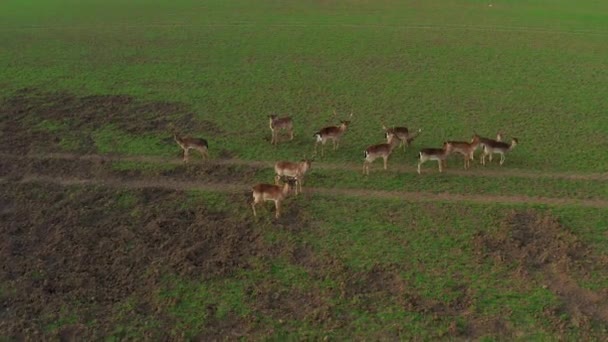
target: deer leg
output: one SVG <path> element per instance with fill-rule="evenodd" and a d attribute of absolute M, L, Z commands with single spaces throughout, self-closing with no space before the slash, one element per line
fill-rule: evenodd
<path fill-rule="evenodd" d="M 280 175 L 276 175 L 275 178 L 275 185 L 278 185 L 279 183 L 280 177 L 281 177 Z"/>
<path fill-rule="evenodd" d="M 442 165 L 442 163 L 443 165 L 442 160 L 438 160 L 439 170 L 440 174 L 443 170 Z"/>
<path fill-rule="evenodd" d="M 505 160 L 505 155 L 503 154 L 501 154 L 501 159 L 499 165 L 502 166 Z"/>
<path fill-rule="evenodd" d="M 493 153 L 490 153 L 489 156 L 489 162 L 492 163 L 493 157 Z"/>
<path fill-rule="evenodd" d="M 290 140 L 293 140 L 294 136 L 293 129 L 290 129 Z"/>
<path fill-rule="evenodd" d="M 184 149 L 183 160 L 183 162 L 187 163 L 189 159 L 189 148 L 185 148 L 187 149 Z"/>
<path fill-rule="evenodd" d="M 384 170 L 387 170 L 387 161 L 388 157 L 383 157 L 384 166 Z"/>
<path fill-rule="evenodd" d="M 363 166 L 363 172 L 362 170 L 363 175 L 366 175 L 367 173 L 366 168 L 367 170 L 367 161 L 364 161 Z"/>
<path fill-rule="evenodd" d="M 275 201 L 275 205 L 276 211 L 275 218 L 277 218 L 277 220 L 280 216 L 280 203 L 279 201 Z"/>
<path fill-rule="evenodd" d="M 421 174 L 421 165 L 425 162 L 422 160 L 423 159 L 419 160 L 417 168 L 417 173 L 420 174 Z"/>
<path fill-rule="evenodd" d="M 257 216 L 256 210 L 255 207 L 257 203 L 257 201 L 255 197 L 254 198 L 254 199 L 251 205 L 253 211 L 254 217 Z"/>

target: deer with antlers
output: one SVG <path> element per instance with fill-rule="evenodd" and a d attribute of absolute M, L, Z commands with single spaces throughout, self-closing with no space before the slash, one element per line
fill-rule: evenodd
<path fill-rule="evenodd" d="M 393 133 L 387 133 L 388 139 L 388 143 L 386 143 L 369 146 L 364 152 L 363 174 L 369 175 L 369 168 L 372 162 L 378 158 L 382 158 L 384 163 L 384 170 L 388 169 L 387 168 L 387 162 L 389 157 L 393 151 L 400 143 L 400 139 Z"/>
<path fill-rule="evenodd" d="M 266 201 L 270 201 L 274 202 L 276 211 L 275 218 L 279 218 L 281 211 L 281 203 L 287 196 L 291 190 L 293 182 L 293 180 L 289 180 L 282 185 L 262 184 L 264 183 L 258 184 L 252 187 L 252 191 L 253 201 L 251 205 L 253 212 L 254 216 L 257 216 L 256 209 L 256 205 L 264 203 Z"/>
<path fill-rule="evenodd" d="M 474 160 L 474 153 L 480 144 L 480 137 L 475 134 L 470 142 L 462 141 L 447 141 L 452 145 L 454 153 L 458 153 L 463 155 L 464 161 L 464 170 L 470 168 L 470 161 Z"/>
<path fill-rule="evenodd" d="M 409 147 L 412 141 L 422 132 L 421 128 L 414 132 L 410 132 L 408 128 L 403 126 L 399 127 L 400 126 L 386 127 L 382 122 L 382 127 L 385 132 L 385 136 L 388 143 L 388 135 L 392 133 L 400 142 L 400 148 L 402 145 L 405 152 L 407 146 Z"/>
<path fill-rule="evenodd" d="M 419 155 L 419 159 L 417 171 L 419 175 L 421 172 L 421 165 L 427 161 L 431 160 L 437 160 L 439 168 L 439 172 L 443 172 L 443 166 L 448 156 L 452 151 L 453 147 L 450 143 L 446 141 L 441 149 L 435 148 L 427 148 L 420 150 Z"/>
<path fill-rule="evenodd" d="M 500 141 L 488 141 L 484 144 L 483 148 L 483 152 L 481 156 L 481 164 L 485 166 L 485 162 L 486 156 L 489 156 L 489 162 L 492 162 L 492 158 L 493 154 L 500 154 L 501 156 L 499 165 L 502 166 L 505 160 L 505 154 L 513 149 L 518 143 L 518 139 L 513 137 L 510 144 Z"/>
<path fill-rule="evenodd" d="M 324 146 L 327 141 L 331 140 L 333 144 L 333 150 L 336 150 L 338 148 L 340 139 L 341 137 L 347 129 L 352 119 L 353 113 L 351 113 L 348 120 L 342 120 L 338 126 L 331 126 L 325 127 L 320 130 L 312 136 L 316 138 L 315 147 L 315 156 L 317 153 L 317 147 L 320 142 L 322 150 L 321 156 L 325 155 L 324 154 Z M 336 112 L 334 110 L 334 116 L 336 116 Z"/>
<path fill-rule="evenodd" d="M 302 188 L 303 180 L 304 176 L 311 167 L 312 160 L 308 159 L 304 159 L 297 163 L 286 161 L 280 161 L 276 163 L 274 167 L 276 176 L 275 177 L 275 184 L 279 184 L 280 177 L 292 177 L 295 181 L 295 194 L 297 195 L 302 192 Z"/>
<path fill-rule="evenodd" d="M 290 136 L 290 141 L 294 139 L 293 128 L 293 122 L 292 118 L 288 116 L 284 117 L 279 117 L 274 114 L 268 116 L 269 120 L 269 125 L 272 133 L 271 144 L 278 144 L 278 136 L 280 131 L 287 131 Z"/>
<path fill-rule="evenodd" d="M 176 133 L 173 134 L 175 142 L 183 149 L 183 160 L 186 164 L 189 160 L 189 152 L 191 149 L 199 151 L 204 159 L 208 159 L 208 144 L 207 140 L 200 138 L 185 137 L 181 137 Z"/>

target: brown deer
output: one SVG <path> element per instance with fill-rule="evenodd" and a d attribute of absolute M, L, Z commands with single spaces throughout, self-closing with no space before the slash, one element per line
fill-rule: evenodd
<path fill-rule="evenodd" d="M 480 138 L 478 135 L 474 135 L 471 142 L 459 141 L 447 141 L 453 146 L 453 151 L 451 152 L 462 154 L 464 159 L 464 170 L 470 168 L 470 161 L 474 160 L 474 153 L 480 144 Z"/>
<path fill-rule="evenodd" d="M 317 152 L 317 147 L 320 142 L 323 149 L 321 155 L 324 156 L 324 146 L 327 141 L 331 140 L 333 144 L 333 150 L 337 149 L 339 145 L 339 141 L 341 137 L 347 129 L 351 121 L 349 121 L 352 117 L 353 114 L 351 113 L 348 120 L 344 120 L 340 122 L 340 125 L 334 126 L 325 127 L 320 130 L 312 136 L 316 138 L 315 147 L 315 156 Z M 335 110 L 334 113 L 335 116 Z"/>
<path fill-rule="evenodd" d="M 421 165 L 427 161 L 434 160 L 438 161 L 439 172 L 443 172 L 443 165 L 448 156 L 452 151 L 453 147 L 447 140 L 444 144 L 442 149 L 434 148 L 427 148 L 420 150 L 419 155 L 418 169 L 417 171 L 419 175 L 421 172 Z"/>
<path fill-rule="evenodd" d="M 378 158 L 382 158 L 384 163 L 384 170 L 388 169 L 387 168 L 387 162 L 389 157 L 393 151 L 400 143 L 400 139 L 393 133 L 387 133 L 388 143 L 386 143 L 369 146 L 364 152 L 363 174 L 369 175 L 369 168 L 372 162 Z"/>
<path fill-rule="evenodd" d="M 483 152 L 481 158 L 481 162 L 485 167 L 485 160 L 486 156 L 489 156 L 489 161 L 492 162 L 492 158 L 493 154 L 501 154 L 500 164 L 502 166 L 505 160 L 505 154 L 510 151 L 518 144 L 518 138 L 513 138 L 510 144 L 500 141 L 486 142 L 483 147 Z"/>
<path fill-rule="evenodd" d="M 485 145 L 485 144 L 489 144 L 502 141 L 502 133 L 500 132 L 498 132 L 496 138 L 496 140 L 480 136 L 476 133 L 475 132 L 473 138 L 477 137 L 479 141 L 479 146 L 482 150 L 482 152 Z M 480 164 L 481 162 L 481 157 L 480 159 Z"/>
<path fill-rule="evenodd" d="M 388 137 L 389 133 L 394 134 L 400 141 L 400 148 L 402 145 L 405 152 L 407 146 L 409 147 L 412 141 L 421 133 L 422 129 L 418 129 L 415 133 L 411 133 L 407 127 L 387 127 L 382 123 L 383 130 L 385 131 L 385 136 L 388 142 Z"/>
<path fill-rule="evenodd" d="M 290 141 L 293 140 L 294 135 L 293 132 L 293 121 L 291 117 L 279 117 L 274 114 L 268 116 L 269 120 L 269 125 L 272 132 L 271 144 L 278 144 L 278 137 L 280 130 L 284 130 L 288 132 L 290 136 Z"/>
<path fill-rule="evenodd" d="M 256 205 L 262 203 L 262 204 L 266 201 L 273 201 L 275 204 L 276 212 L 275 217 L 278 218 L 280 217 L 281 203 L 285 198 L 291 190 L 292 184 L 293 181 L 290 180 L 282 185 L 262 184 L 258 184 L 252 187 L 252 191 L 253 201 L 251 205 L 253 212 L 254 216 L 257 216 L 256 209 L 255 210 Z"/>
<path fill-rule="evenodd" d="M 302 191 L 303 178 L 306 173 L 311 167 L 312 160 L 308 159 L 304 159 L 297 163 L 285 161 L 280 161 L 276 163 L 274 167 L 276 176 L 275 177 L 275 184 L 279 184 L 280 177 L 290 177 L 294 179 L 296 184 L 295 190 L 295 194 L 298 195 L 298 193 Z"/>
<path fill-rule="evenodd" d="M 174 133 L 174 139 L 177 143 L 183 150 L 183 161 L 188 163 L 189 157 L 189 150 L 193 149 L 199 151 L 204 159 L 208 159 L 208 144 L 207 140 L 200 138 L 185 137 L 181 137 L 176 133 Z"/>

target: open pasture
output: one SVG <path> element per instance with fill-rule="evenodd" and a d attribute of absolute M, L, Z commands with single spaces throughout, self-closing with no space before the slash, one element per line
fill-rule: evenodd
<path fill-rule="evenodd" d="M 235 339 L 239 337 L 315 339 L 600 339 L 608 333 L 608 214 L 608 96 L 608 3 L 588 0 L 472 1 L 357 1 L 142 1 L 6 1 L 0 3 L 0 254 L 0 335 L 10 338 Z M 281 218 L 275 219 L 270 202 L 251 215 L 251 185 L 274 181 L 273 162 L 313 157 L 315 131 L 347 119 L 351 121 L 335 152 L 328 142 L 324 156 L 316 155 L 300 196 L 286 198 Z M 435 161 L 424 163 L 422 175 L 415 174 L 419 149 L 440 146 L 447 140 L 470 140 L 475 132 L 491 138 L 498 132 L 520 139 L 503 164 L 479 165 L 479 150 L 469 170 L 464 170 L 462 155 L 451 155 L 441 175 Z M 406 150 L 395 148 L 384 172 L 381 159 L 372 163 L 369 176 L 361 175 L 365 148 L 385 141 L 382 123 L 423 130 Z M 173 130 L 209 141 L 209 160 L 192 151 L 188 165 L 181 162 L 181 150 L 173 139 Z M 274 113 L 294 119 L 294 140 L 284 135 L 272 146 L 268 115 Z"/>

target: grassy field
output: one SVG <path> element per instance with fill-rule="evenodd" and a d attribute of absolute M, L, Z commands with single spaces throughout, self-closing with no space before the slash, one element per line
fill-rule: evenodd
<path fill-rule="evenodd" d="M 608 3 L 590 0 L 420 1 L 173 1 L 8 1 L 0 2 L 0 178 L 5 198 L 0 200 L 2 258 L 7 261 L 0 274 L 0 335 L 10 338 L 58 337 L 166 338 L 347 339 L 600 339 L 608 333 L 607 265 L 608 133 L 608 70 Z M 284 218 L 273 220 L 269 204 L 256 220 L 250 215 L 248 185 L 272 180 L 271 162 L 282 159 L 297 160 L 313 154 L 313 133 L 352 114 L 353 120 L 338 149 L 316 157 L 305 186 L 320 189 L 286 201 Z M 520 141 L 502 167 L 477 165 L 464 173 L 460 157 L 451 158 L 446 174 L 438 174 L 436 163 L 425 163 L 423 176 L 414 173 L 418 148 L 439 147 L 445 139 L 468 140 L 474 132 L 491 137 L 499 131 Z M 394 152 L 386 172 L 377 161 L 369 178 L 361 175 L 364 148 L 383 141 L 382 123 L 424 129 L 409 150 Z M 211 162 L 180 165 L 179 150 L 170 136 L 171 127 L 209 140 Z M 271 146 L 267 114 L 291 115 L 295 122 L 295 140 Z M 398 191 L 443 195 L 439 202 L 384 195 Z M 79 155 L 114 156 L 111 162 L 79 159 Z M 201 190 L 184 189 L 173 181 L 192 182 Z M 501 204 L 500 196 L 522 199 L 520 204 Z M 479 196 L 474 202 L 459 201 L 457 196 Z M 97 183 L 75 185 L 79 179 L 96 179 Z M 362 190 L 378 190 L 366 198 Z M 64 160 L 49 154 L 64 153 Z"/>

